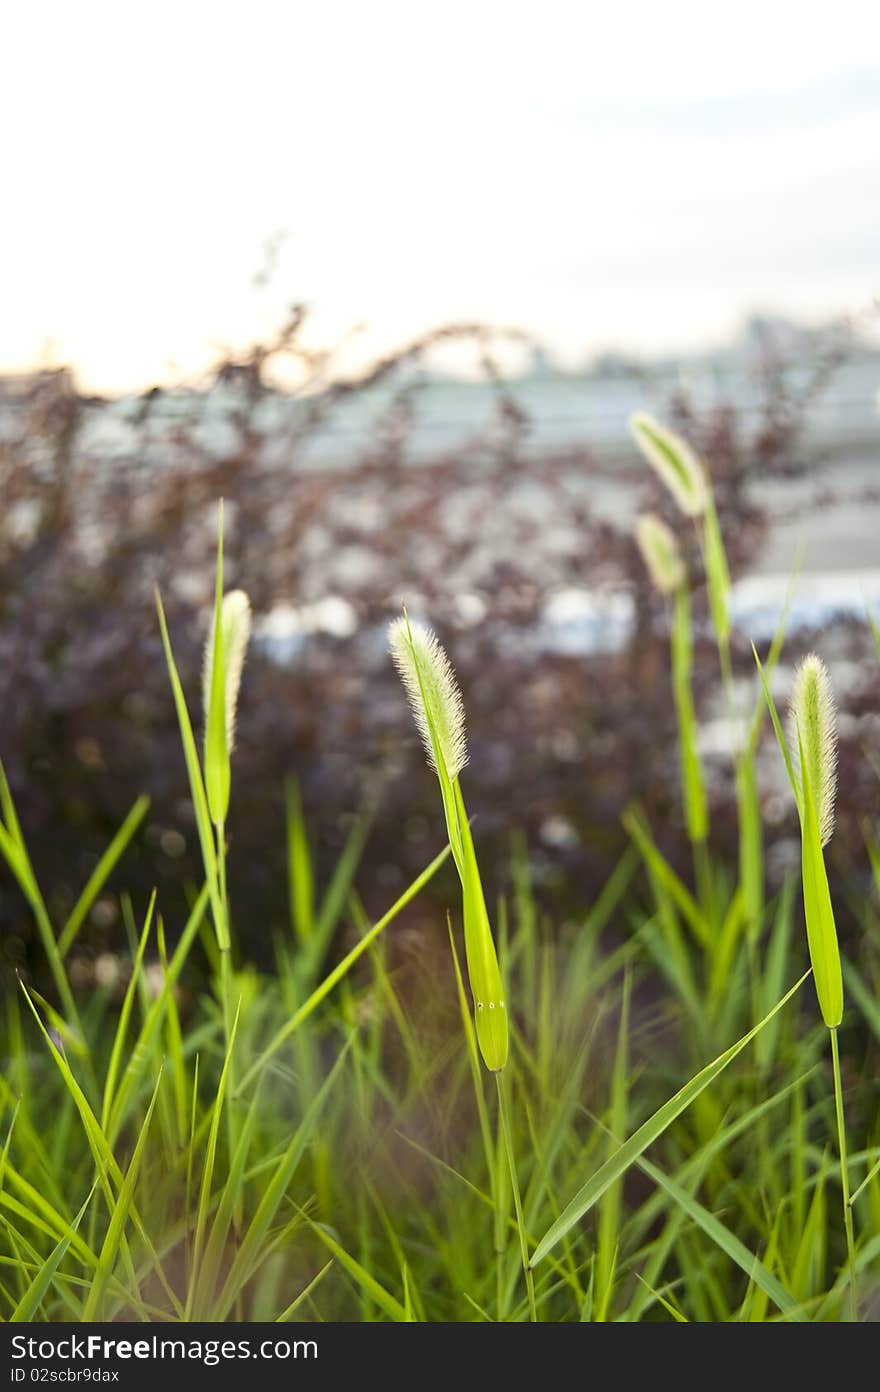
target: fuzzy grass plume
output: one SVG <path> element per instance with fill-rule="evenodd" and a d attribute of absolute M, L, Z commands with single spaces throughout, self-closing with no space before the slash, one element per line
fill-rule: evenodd
<path fill-rule="evenodd" d="M 685 581 L 686 571 L 676 537 L 669 527 L 655 514 L 645 513 L 638 517 L 636 525 L 636 541 L 652 581 L 658 591 L 665 596 L 672 595 Z"/>
<path fill-rule="evenodd" d="M 389 644 L 394 663 L 403 682 L 430 765 L 439 776 L 443 767 L 450 780 L 456 779 L 468 762 L 464 706 L 453 669 L 444 650 L 433 632 L 404 615 L 392 622 L 389 631 Z"/>
<path fill-rule="evenodd" d="M 701 463 L 688 443 L 645 412 L 639 410 L 630 417 L 630 430 L 641 452 L 656 474 L 672 494 L 684 515 L 696 518 L 704 514 L 709 498 L 707 480 Z"/>
<path fill-rule="evenodd" d="M 824 663 L 816 654 L 811 654 L 798 665 L 789 706 L 788 725 L 788 740 L 794 766 L 799 773 L 801 801 L 804 797 L 804 779 L 801 761 L 801 747 L 807 766 L 807 780 L 815 806 L 821 843 L 826 846 L 833 832 L 837 774 L 837 741 L 835 705 L 829 675 Z"/>
<path fill-rule="evenodd" d="M 237 705 L 244 662 L 251 631 L 251 607 L 247 594 L 241 590 L 232 590 L 224 596 L 221 608 L 221 639 L 220 648 L 223 658 L 223 688 L 227 750 L 234 752 Z M 208 720 L 213 680 L 216 625 L 213 620 L 206 643 L 204 653 L 202 693 L 206 727 Z"/>
<path fill-rule="evenodd" d="M 476 1034 L 484 1062 L 492 1072 L 500 1071 L 507 1059 L 509 1040 L 504 991 L 473 842 L 458 776 L 467 762 L 464 707 L 453 669 L 441 645 L 429 629 L 411 622 L 405 613 L 389 626 L 389 647 L 408 696 L 432 769 L 438 774 L 450 847 L 461 880 L 466 957 L 474 1006 Z"/>

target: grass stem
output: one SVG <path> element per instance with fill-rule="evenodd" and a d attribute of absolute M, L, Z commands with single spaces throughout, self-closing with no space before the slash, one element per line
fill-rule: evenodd
<path fill-rule="evenodd" d="M 857 1309 L 855 1279 L 855 1251 L 852 1209 L 850 1198 L 843 1098 L 837 1029 L 830 1029 L 833 1064 L 836 1115 L 841 1169 L 841 1179 L 849 1272 L 851 1318 L 855 1322 L 858 1318 Z"/>
<path fill-rule="evenodd" d="M 220 988 L 224 1029 L 224 1040 L 228 1058 L 229 1082 L 229 1096 L 226 1108 L 226 1123 L 228 1150 L 228 1163 L 231 1165 L 236 1146 L 237 1135 L 235 1102 L 236 1096 L 236 1068 L 232 1050 L 233 1030 L 236 1008 L 233 996 L 234 990 L 230 922 L 227 888 L 225 822 L 218 822 L 217 827 L 217 856 L 220 909 L 223 921 L 222 942 L 227 945 L 220 948 Z M 243 1214 L 241 1198 L 236 1201 L 234 1216 L 235 1225 L 239 1227 Z"/>
<path fill-rule="evenodd" d="M 534 1278 L 529 1262 L 528 1245 L 511 1133 L 502 1078 L 502 1071 L 498 1070 L 495 1074 L 499 1103 L 499 1113 L 510 1175 L 523 1268 L 526 1284 L 531 1322 L 537 1322 L 537 1314 L 534 1287 Z"/>

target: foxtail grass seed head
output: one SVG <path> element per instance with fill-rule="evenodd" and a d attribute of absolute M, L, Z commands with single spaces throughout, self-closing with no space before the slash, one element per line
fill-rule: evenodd
<path fill-rule="evenodd" d="M 630 430 L 641 452 L 656 474 L 672 494 L 684 514 L 691 517 L 700 517 L 705 511 L 709 496 L 706 476 L 702 465 L 689 444 L 679 436 L 659 423 L 646 412 L 638 411 L 630 417 Z"/>
<path fill-rule="evenodd" d="M 430 762 L 439 778 L 450 845 L 461 882 L 465 946 L 469 980 L 474 1003 L 475 1032 L 483 1060 L 490 1072 L 502 1070 L 508 1057 L 509 1039 L 504 990 L 469 823 L 458 777 L 467 762 L 464 709 L 455 674 L 442 647 L 429 629 L 411 622 L 405 612 L 389 628 L 389 649 L 403 682 Z"/>
<path fill-rule="evenodd" d="M 822 846 L 828 843 L 833 831 L 836 788 L 837 748 L 836 713 L 829 673 L 823 661 L 816 654 L 810 654 L 799 665 L 795 674 L 788 719 L 788 741 L 794 767 L 800 772 L 800 750 L 807 764 L 808 778 L 816 811 Z M 802 798 L 803 794 L 803 777 L 800 773 Z"/>
<path fill-rule="evenodd" d="M 450 780 L 455 779 L 467 764 L 467 751 L 464 708 L 454 671 L 443 648 L 432 631 L 403 615 L 391 623 L 389 630 L 389 646 L 395 665 L 402 680 L 431 766 L 439 774 L 437 752 Z"/>
<path fill-rule="evenodd" d="M 636 541 L 654 586 L 662 595 L 671 595 L 683 584 L 686 574 L 684 563 L 675 535 L 665 523 L 653 513 L 639 515 L 636 525 Z"/>
<path fill-rule="evenodd" d="M 251 630 L 251 606 L 247 595 L 241 590 L 234 590 L 224 595 L 221 612 L 221 648 L 223 660 L 227 750 L 230 754 L 234 749 L 236 713 L 243 666 Z M 203 707 L 207 726 L 213 677 L 214 625 L 213 621 L 204 650 L 203 675 Z"/>

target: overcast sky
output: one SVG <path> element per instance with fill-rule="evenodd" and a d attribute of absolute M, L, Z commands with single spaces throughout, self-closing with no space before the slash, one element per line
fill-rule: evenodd
<path fill-rule="evenodd" d="M 4 189 L 0 265 L 0 370 L 24 367 L 50 350 L 97 389 L 136 386 L 204 369 L 220 344 L 239 347 L 276 325 L 293 298 L 315 306 L 314 333 L 328 341 L 364 322 L 358 352 L 378 351 L 444 320 L 464 318 L 525 326 L 571 363 L 600 348 L 675 350 L 721 341 L 755 308 L 811 319 L 864 307 L 880 290 L 880 34 L 876 4 L 839 0 L 833 6 L 746 0 L 724 6 L 680 0 L 657 3 L 382 3 L 118 4 L 87 0 L 77 5 L 20 4 L 6 18 L 0 65 Z M 253 287 L 268 237 L 286 233 L 271 285 Z"/>

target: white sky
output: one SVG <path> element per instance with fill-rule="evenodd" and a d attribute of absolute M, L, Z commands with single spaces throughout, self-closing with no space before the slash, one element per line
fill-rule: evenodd
<path fill-rule="evenodd" d="M 725 338 L 753 308 L 777 310 L 807 319 L 862 307 L 880 292 L 880 19 L 874 3 L 772 0 L 542 3 L 290 2 L 48 5 L 31 0 L 6 15 L 0 61 L 3 198 L 0 243 L 0 371 L 28 366 L 50 350 L 54 361 L 73 361 L 85 383 L 103 390 L 136 386 L 204 368 L 220 344 L 240 347 L 279 324 L 285 305 L 300 297 L 315 306 L 314 333 L 328 342 L 364 321 L 359 351 L 381 350 L 447 319 L 471 318 L 532 329 L 569 362 L 599 348 L 681 349 Z M 287 232 L 274 281 L 261 291 L 252 284 L 268 237 Z"/>

